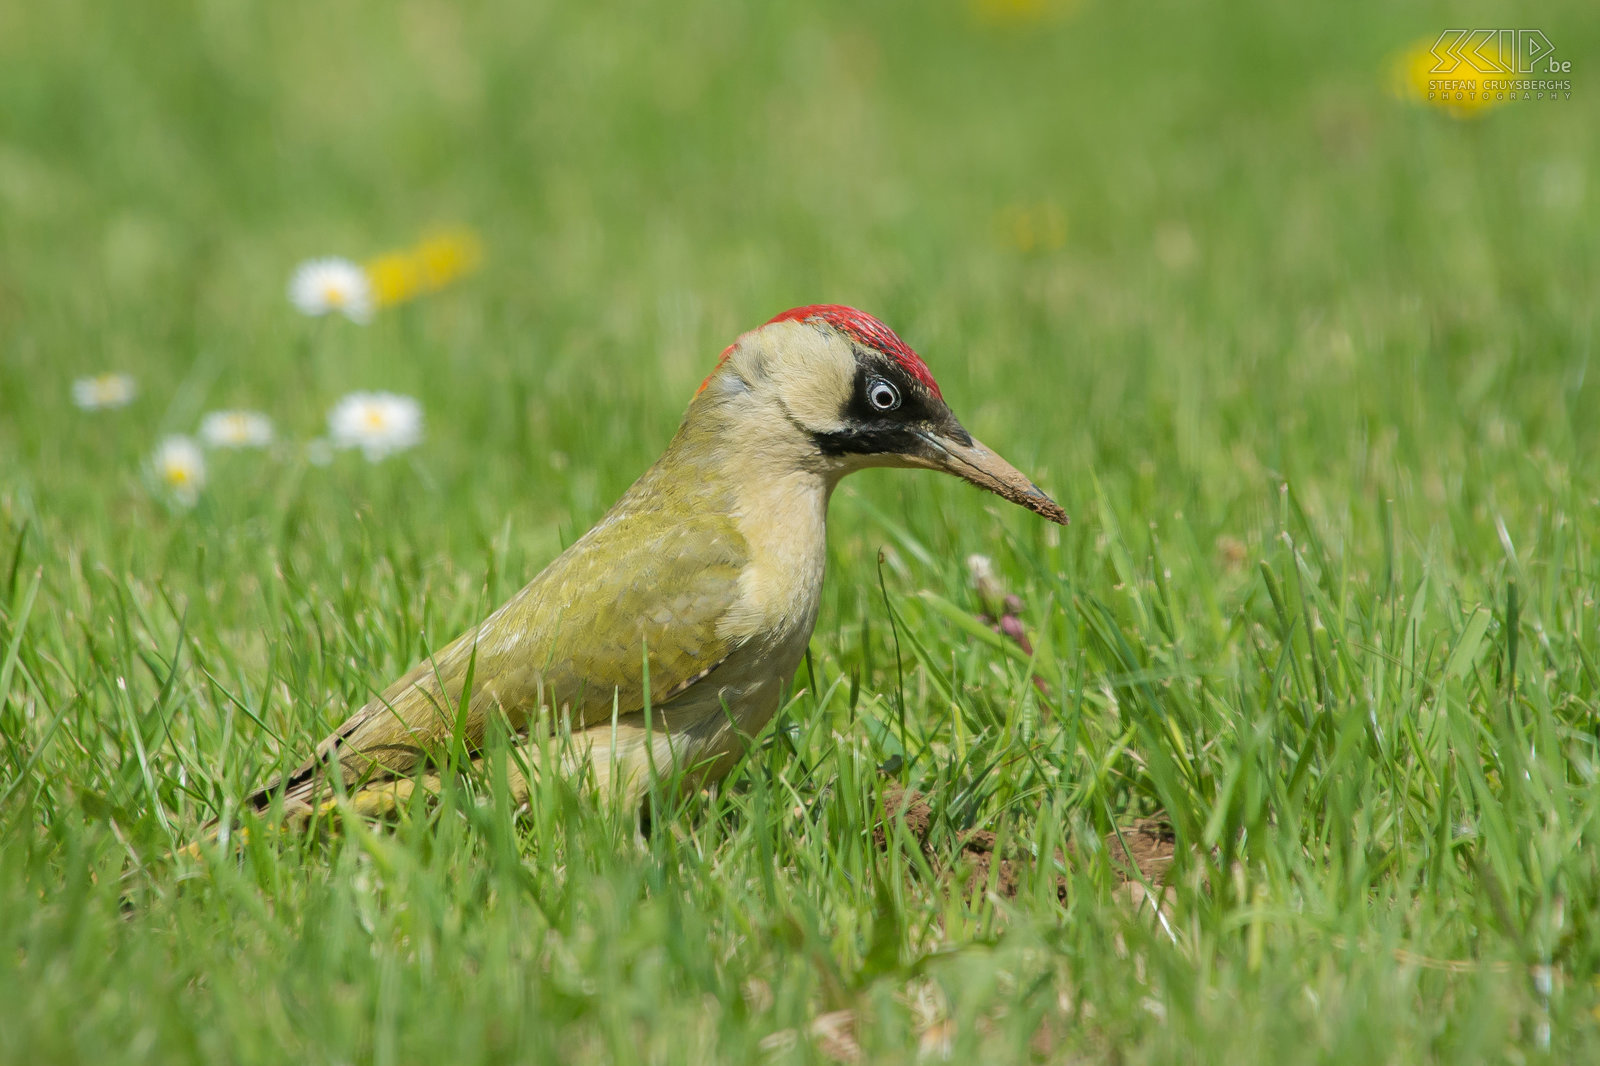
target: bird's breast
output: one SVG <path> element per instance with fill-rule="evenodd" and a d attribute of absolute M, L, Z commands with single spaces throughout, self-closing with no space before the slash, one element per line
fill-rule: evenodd
<path fill-rule="evenodd" d="M 802 656 L 817 616 L 825 567 L 827 487 L 818 479 L 797 476 L 762 483 L 741 494 L 735 522 L 749 549 L 749 562 L 739 580 L 739 596 L 721 624 L 722 633 L 742 645 L 754 645 L 775 660 L 774 667 L 791 673 Z"/>
<path fill-rule="evenodd" d="M 796 478 L 795 483 L 771 482 L 749 492 L 734 518 L 749 548 L 749 561 L 740 576 L 738 597 L 719 625 L 719 633 L 734 644 L 734 650 L 703 685 L 695 686 L 662 712 L 667 723 L 676 723 L 671 748 L 685 765 L 700 765 L 709 779 L 721 776 L 744 749 L 747 739 L 760 731 L 778 707 L 782 690 L 802 660 L 817 616 L 825 564 L 826 486 L 815 489 Z"/>

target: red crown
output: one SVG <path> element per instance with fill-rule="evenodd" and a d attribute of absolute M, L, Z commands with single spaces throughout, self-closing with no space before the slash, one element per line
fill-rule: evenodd
<path fill-rule="evenodd" d="M 803 321 L 815 318 L 820 319 L 861 344 L 890 356 L 942 401 L 942 394 L 930 370 L 921 358 L 886 325 L 874 316 L 848 306 L 832 304 L 816 304 L 790 309 L 774 317 L 769 323 L 784 321 Z"/>
<path fill-rule="evenodd" d="M 859 343 L 894 358 L 901 366 L 942 401 L 940 388 L 923 360 L 888 327 L 874 316 L 845 305 L 818 304 L 794 308 L 781 313 L 766 323 L 820 319 Z M 695 395 L 703 391 L 737 345 L 737 341 L 723 350 L 716 366 L 701 384 Z"/>

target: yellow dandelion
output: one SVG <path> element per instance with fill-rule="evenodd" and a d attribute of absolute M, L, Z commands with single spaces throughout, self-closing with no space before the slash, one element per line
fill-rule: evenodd
<path fill-rule="evenodd" d="M 1475 118 L 1506 99 L 1506 93 L 1495 91 L 1493 84 L 1512 76 L 1507 73 L 1486 73 L 1478 68 L 1501 66 L 1498 38 L 1485 39 L 1466 59 L 1441 47 L 1439 37 L 1418 41 L 1390 61 L 1391 92 L 1398 98 L 1438 109 L 1458 118 Z"/>
<path fill-rule="evenodd" d="M 461 227 L 437 232 L 426 237 L 413 247 L 377 256 L 365 265 L 377 306 L 391 306 L 440 289 L 476 270 L 482 262 L 482 242 L 473 231 Z"/>
<path fill-rule="evenodd" d="M 422 291 L 422 272 L 414 257 L 406 252 L 394 252 L 378 256 L 368 262 L 365 268 L 370 281 L 374 299 L 378 306 L 392 306 L 412 299 Z"/>
<path fill-rule="evenodd" d="M 466 230 L 453 230 L 438 233 L 424 239 L 416 248 L 416 256 L 421 262 L 427 282 L 432 288 L 438 288 L 477 269 L 482 260 L 482 245 L 475 234 Z"/>
<path fill-rule="evenodd" d="M 969 9 L 976 20 L 985 23 L 1022 25 L 1037 24 L 1063 19 L 1075 13 L 1080 6 L 1080 0 L 969 0 Z"/>
<path fill-rule="evenodd" d="M 1056 251 L 1066 244 L 1067 228 L 1066 215 L 1059 205 L 1049 201 L 1035 204 L 1013 204 L 1001 210 L 997 216 L 996 225 L 1001 242 L 1025 253 Z"/>

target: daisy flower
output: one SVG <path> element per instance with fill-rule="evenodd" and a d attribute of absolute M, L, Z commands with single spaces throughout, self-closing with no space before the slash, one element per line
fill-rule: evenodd
<path fill-rule="evenodd" d="M 272 443 L 274 436 L 273 426 L 269 417 L 262 413 L 245 410 L 227 410 L 207 413 L 200 424 L 199 436 L 207 446 L 222 448 L 261 448 Z"/>
<path fill-rule="evenodd" d="M 422 409 L 417 399 L 386 392 L 359 392 L 346 395 L 329 413 L 329 437 L 336 447 L 345 448 L 360 447 L 370 462 L 376 462 L 388 455 L 416 445 L 422 438 Z"/>
<path fill-rule="evenodd" d="M 206 480 L 204 457 L 198 444 L 187 436 L 175 435 L 163 438 L 152 457 L 151 465 L 154 475 L 164 489 L 182 506 L 194 506 Z"/>
<path fill-rule="evenodd" d="M 372 287 L 367 273 L 354 263 L 341 258 L 324 258 L 306 261 L 297 267 L 288 284 L 288 298 L 303 314 L 319 316 L 337 311 L 354 321 L 364 323 L 370 319 L 373 307 Z"/>
<path fill-rule="evenodd" d="M 137 385 L 130 375 L 122 373 L 104 373 L 96 376 L 79 378 L 72 383 L 72 394 L 75 405 L 86 411 L 117 408 L 127 405 L 137 394 Z"/>

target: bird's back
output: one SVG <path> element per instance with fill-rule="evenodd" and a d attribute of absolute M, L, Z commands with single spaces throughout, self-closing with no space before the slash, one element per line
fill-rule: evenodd
<path fill-rule="evenodd" d="M 310 805 L 322 786 L 325 766 L 338 759 L 346 788 L 409 775 L 460 737 L 470 751 L 483 745 L 491 715 L 502 715 L 511 731 L 525 731 L 543 708 L 557 713 L 563 727 L 576 731 L 642 711 L 648 689 L 652 706 L 664 706 L 716 671 L 742 643 L 740 635 L 724 623 L 741 598 L 740 580 L 751 554 L 736 517 L 734 498 L 706 479 L 684 479 L 670 449 L 597 524 L 495 612 L 418 665 L 351 716 L 319 745 L 316 755 L 292 773 L 254 794 L 254 806 L 266 808 L 280 792 L 290 810 Z M 471 692 L 462 704 L 470 670 Z"/>

